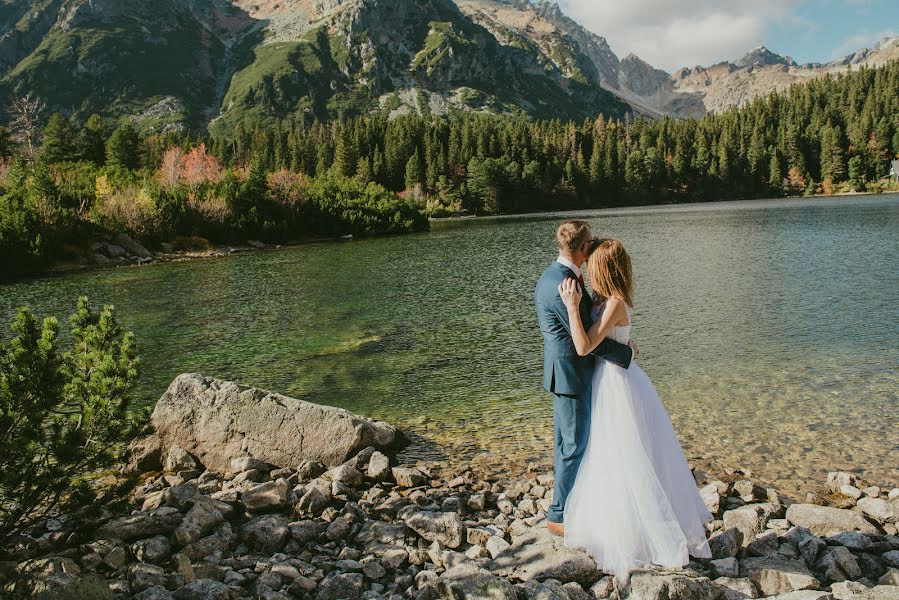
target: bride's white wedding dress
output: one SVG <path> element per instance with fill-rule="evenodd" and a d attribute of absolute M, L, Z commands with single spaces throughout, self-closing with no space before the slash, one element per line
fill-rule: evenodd
<path fill-rule="evenodd" d="M 585 549 L 604 572 L 627 579 L 629 570 L 654 565 L 677 568 L 688 564 L 689 556 L 711 558 L 706 536 L 705 524 L 713 518 L 701 498 L 687 462 L 664 407 L 648 376 L 634 361 L 627 370 L 603 360 L 598 360 L 593 380 L 591 425 L 588 444 L 564 510 L 565 545 Z M 631 325 L 614 327 L 608 337 L 627 344 Z"/>

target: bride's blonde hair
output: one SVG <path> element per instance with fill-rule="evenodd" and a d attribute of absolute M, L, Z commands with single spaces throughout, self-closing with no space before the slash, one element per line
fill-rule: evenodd
<path fill-rule="evenodd" d="M 603 239 L 598 241 L 587 263 L 587 274 L 593 291 L 604 300 L 614 296 L 620 296 L 629 306 L 633 307 L 633 297 L 634 283 L 630 257 L 621 242 L 615 239 Z"/>

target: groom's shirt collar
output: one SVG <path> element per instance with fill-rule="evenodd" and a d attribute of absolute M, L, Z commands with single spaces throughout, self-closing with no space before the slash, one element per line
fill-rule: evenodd
<path fill-rule="evenodd" d="M 567 267 L 572 271 L 573 271 L 576 277 L 581 277 L 581 269 L 572 262 L 566 258 L 560 255 L 556 260 L 559 263 Z"/>

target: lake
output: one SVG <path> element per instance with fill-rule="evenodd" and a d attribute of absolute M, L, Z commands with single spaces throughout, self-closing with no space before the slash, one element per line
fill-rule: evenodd
<path fill-rule="evenodd" d="M 642 350 L 639 362 L 655 382 L 689 458 L 716 468 L 744 466 L 758 479 L 795 491 L 823 481 L 828 470 L 851 470 L 878 484 L 899 483 L 899 398 L 899 195 L 841 198 L 730 202 L 434 222 L 431 233 L 297 246 L 277 250 L 31 280 L 0 286 L 0 316 L 8 324 L 17 305 L 28 304 L 41 314 L 69 315 L 78 295 L 88 295 L 93 304 L 113 303 L 123 324 L 136 332 L 142 360 L 140 398 L 152 404 L 176 374 L 194 371 L 270 389 L 393 422 L 413 433 L 407 457 L 496 462 L 520 469 L 529 461 L 548 466 L 551 452 L 551 398 L 542 388 L 542 345 L 533 310 L 532 289 L 542 270 L 554 259 L 553 232 L 558 221 L 573 214 L 591 221 L 598 235 L 622 238 L 633 258 L 637 284 L 633 337 Z"/>

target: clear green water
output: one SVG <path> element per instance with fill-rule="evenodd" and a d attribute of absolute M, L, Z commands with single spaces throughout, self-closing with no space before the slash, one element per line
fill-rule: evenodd
<path fill-rule="evenodd" d="M 519 466 L 530 460 L 548 463 L 551 445 L 551 402 L 541 387 L 542 345 L 532 308 L 532 291 L 539 274 L 555 256 L 551 236 L 562 214 L 438 222 L 427 234 L 317 245 L 20 282 L 0 287 L 0 317 L 8 323 L 16 305 L 29 304 L 42 314 L 68 315 L 78 294 L 115 305 L 124 324 L 136 332 L 143 360 L 140 396 L 151 404 L 177 373 L 195 371 L 252 384 L 394 422 L 415 434 L 410 457 L 492 460 Z M 784 487 L 822 481 L 827 469 L 852 469 L 879 483 L 897 482 L 899 353 L 899 195 L 836 199 L 738 202 L 584 212 L 598 234 L 624 239 L 633 257 L 638 284 L 634 336 L 643 351 L 639 361 L 657 385 L 689 457 L 722 466 L 748 466 L 759 477 Z"/>

